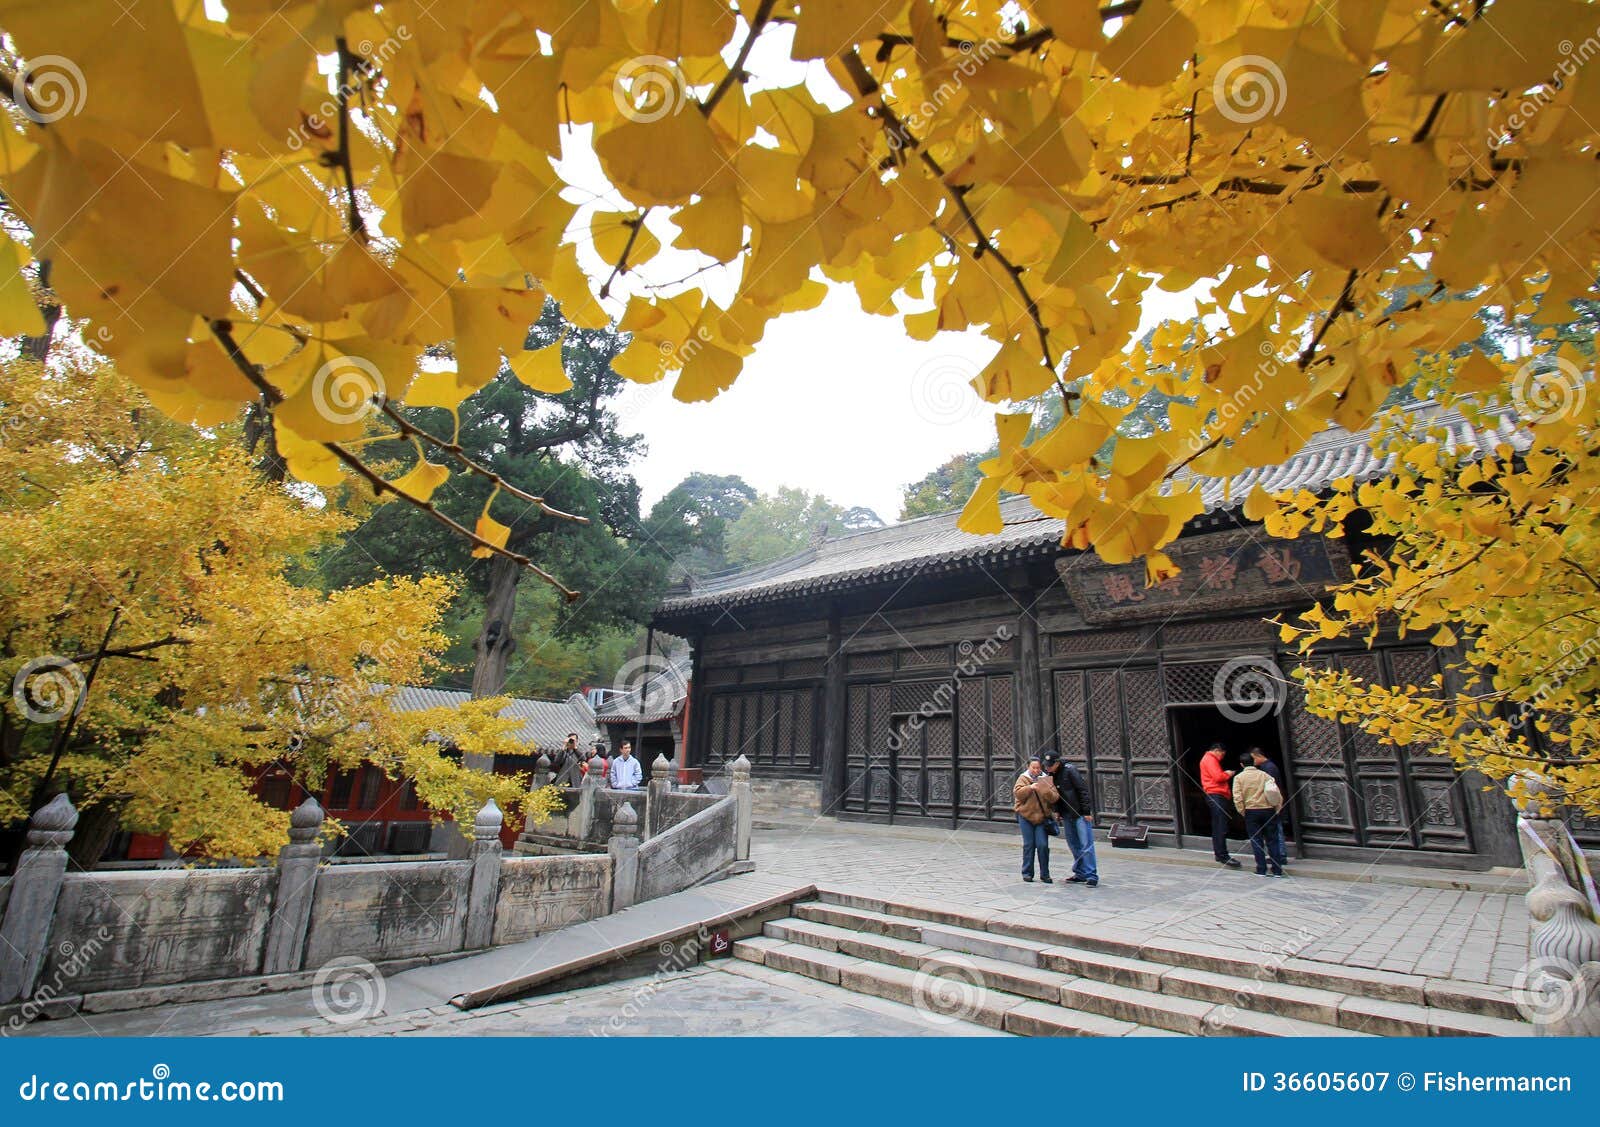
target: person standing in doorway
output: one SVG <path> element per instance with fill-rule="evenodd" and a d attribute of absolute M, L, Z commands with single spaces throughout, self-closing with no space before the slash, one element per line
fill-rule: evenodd
<path fill-rule="evenodd" d="M 1092 888 L 1099 884 L 1092 823 L 1092 811 L 1086 782 L 1077 768 L 1053 752 L 1044 757 L 1044 766 L 1058 793 L 1057 811 L 1062 819 L 1063 835 L 1073 855 L 1073 874 L 1066 883 L 1083 884 Z"/>
<path fill-rule="evenodd" d="M 1214 858 L 1218 863 L 1231 868 L 1240 868 L 1240 862 L 1229 854 L 1227 834 L 1232 815 L 1230 782 L 1233 772 L 1224 769 L 1222 765 L 1225 749 L 1221 743 L 1214 743 L 1205 751 L 1200 764 L 1200 778 L 1211 821 L 1211 832 Z"/>
<path fill-rule="evenodd" d="M 1271 779 L 1279 798 L 1279 803 L 1267 827 L 1269 851 L 1280 870 L 1286 868 L 1287 862 L 1284 822 L 1287 793 L 1284 786 L 1281 770 L 1259 747 L 1250 747 L 1247 752 L 1248 759 Z"/>
<path fill-rule="evenodd" d="M 1252 761 L 1239 772 L 1232 785 L 1234 803 L 1244 816 L 1255 861 L 1256 875 L 1284 876 L 1281 860 L 1271 836 L 1271 824 L 1282 802 L 1282 796 L 1268 774 Z"/>
<path fill-rule="evenodd" d="M 1054 822 L 1058 794 L 1049 776 L 1044 773 L 1041 759 L 1036 756 L 1029 758 L 1027 767 L 1014 784 L 1014 807 L 1023 841 L 1022 876 L 1024 882 L 1033 882 L 1035 859 L 1037 855 L 1040 880 L 1045 884 L 1053 883 L 1049 873 L 1049 824 Z"/>
<path fill-rule="evenodd" d="M 612 790 L 638 790 L 642 782 L 642 769 L 639 761 L 632 756 L 632 742 L 624 739 L 620 744 L 618 756 L 611 761 L 609 769 L 609 785 Z"/>

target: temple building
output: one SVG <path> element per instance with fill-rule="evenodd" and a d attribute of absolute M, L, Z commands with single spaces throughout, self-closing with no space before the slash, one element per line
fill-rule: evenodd
<path fill-rule="evenodd" d="M 1429 856 L 1470 868 L 1519 863 L 1512 808 L 1501 792 L 1425 748 L 1384 746 L 1364 732 L 1315 716 L 1281 680 L 1300 660 L 1391 683 L 1420 683 L 1443 669 L 1441 652 L 1416 637 L 1328 644 L 1306 659 L 1281 644 L 1269 618 L 1306 611 L 1330 585 L 1349 578 L 1351 557 L 1383 545 L 1364 535 L 1365 515 L 1352 514 L 1343 537 L 1273 540 L 1239 511 L 1253 487 L 1319 492 L 1346 475 L 1360 481 L 1382 476 L 1390 465 L 1373 454 L 1368 437 L 1333 428 L 1283 465 L 1201 482 L 1206 507 L 1168 550 L 1183 574 L 1159 587 L 1146 587 L 1143 563 L 1114 567 L 1060 545 L 1062 523 L 1044 519 L 1021 497 L 1004 501 L 1005 531 L 985 538 L 960 533 L 953 512 L 832 539 L 784 560 L 671 592 L 654 616 L 654 627 L 691 639 L 693 651 L 687 766 L 711 773 L 743 753 L 759 779 L 816 792 L 822 811 L 843 819 L 1013 830 L 1011 787 L 1027 753 L 1056 748 L 1089 778 L 1101 836 L 1115 825 L 1142 826 L 1150 844 L 1209 847 L 1209 822 L 1197 777 L 1199 755 L 1215 739 L 1229 747 L 1228 767 L 1246 746 L 1261 746 L 1285 771 L 1291 845 L 1301 856 L 1416 862 Z M 1428 415 L 1464 446 L 1486 453 L 1496 444 L 1524 442 L 1510 423 L 1479 431 L 1457 416 Z M 1586 842 L 1600 841 L 1600 822 L 1577 822 L 1572 828 Z"/>

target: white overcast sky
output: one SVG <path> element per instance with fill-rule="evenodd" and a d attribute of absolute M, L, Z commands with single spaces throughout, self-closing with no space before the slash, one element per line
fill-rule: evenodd
<path fill-rule="evenodd" d="M 691 472 L 737 474 L 763 493 L 791 485 L 822 494 L 841 506 L 867 506 L 891 523 L 898 518 L 902 488 L 955 455 L 985 448 L 993 441 L 993 408 L 979 400 L 969 384 L 999 347 L 975 332 L 939 334 L 929 343 L 909 339 L 899 318 L 865 314 L 850 287 L 836 287 L 817 309 L 782 316 L 772 321 L 733 386 L 709 403 L 684 404 L 671 397 L 672 377 L 654 385 L 629 387 L 618 407 L 627 429 L 645 434 L 649 452 L 635 468 L 646 509 Z M 788 58 L 792 29 L 781 27 L 764 32 L 747 66 L 758 79 L 747 87 L 795 82 L 803 69 L 812 96 L 834 109 L 849 103 L 818 64 L 799 65 Z M 611 210 L 629 206 L 608 188 L 582 130 L 565 144 L 561 175 L 579 187 L 567 195 Z M 675 229 L 652 215 L 649 225 L 666 249 L 633 279 L 646 282 L 680 279 L 708 260 L 669 248 Z M 1193 316 L 1193 300 L 1154 292 L 1141 332 L 1161 316 Z M 720 305 L 729 303 L 737 280 L 725 271 L 695 279 Z M 604 276 L 597 258 L 584 254 L 584 263 Z M 607 307 L 619 315 L 625 303 L 614 295 Z M 586 212 L 580 212 L 575 227 L 586 226 Z"/>

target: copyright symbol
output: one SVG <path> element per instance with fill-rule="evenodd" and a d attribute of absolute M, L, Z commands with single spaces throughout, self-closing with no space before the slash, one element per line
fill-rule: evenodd
<path fill-rule="evenodd" d="M 1398 1085 L 1401 1091 L 1409 1091 L 1413 1090 L 1416 1084 L 1415 1076 L 1408 1072 L 1402 1072 L 1398 1078 Z"/>

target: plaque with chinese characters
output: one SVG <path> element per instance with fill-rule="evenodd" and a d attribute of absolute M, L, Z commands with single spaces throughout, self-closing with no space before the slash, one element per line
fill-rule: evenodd
<path fill-rule="evenodd" d="M 1067 589 L 1085 621 L 1096 624 L 1158 618 L 1219 609 L 1264 609 L 1311 603 L 1329 586 L 1350 579 L 1349 555 L 1342 541 L 1311 537 L 1294 540 L 1274 540 L 1258 530 L 1240 530 L 1186 538 L 1166 547 L 1166 552 L 1181 569 L 1180 575 L 1148 588 L 1143 560 L 1125 565 L 1105 565 L 1089 553 L 1060 557 L 1056 565 Z"/>

